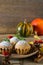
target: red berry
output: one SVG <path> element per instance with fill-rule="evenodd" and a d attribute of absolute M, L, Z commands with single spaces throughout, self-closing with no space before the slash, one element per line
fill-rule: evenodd
<path fill-rule="evenodd" d="M 39 39 L 41 40 L 34 40 L 34 43 L 38 44 L 39 42 L 39 44 L 42 43 L 43 43 L 43 40 Z"/>
<path fill-rule="evenodd" d="M 38 40 L 39 43 L 43 43 L 43 40 Z"/>
<path fill-rule="evenodd" d="M 9 35 L 8 37 L 9 39 L 13 37 L 14 36 Z"/>
<path fill-rule="evenodd" d="M 34 40 L 34 43 L 38 42 L 36 41 L 38 40 Z"/>
<path fill-rule="evenodd" d="M 8 51 L 3 51 L 2 54 L 6 56 L 7 55 L 9 55 Z"/>

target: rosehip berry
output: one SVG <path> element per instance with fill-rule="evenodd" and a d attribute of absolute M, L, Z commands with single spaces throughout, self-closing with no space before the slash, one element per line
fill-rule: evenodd
<path fill-rule="evenodd" d="M 43 40 L 38 40 L 39 43 L 43 43 Z"/>
<path fill-rule="evenodd" d="M 9 55 L 8 51 L 3 51 L 2 54 L 6 56 L 7 55 Z"/>
<path fill-rule="evenodd" d="M 8 36 L 9 39 L 13 37 L 14 36 Z"/>

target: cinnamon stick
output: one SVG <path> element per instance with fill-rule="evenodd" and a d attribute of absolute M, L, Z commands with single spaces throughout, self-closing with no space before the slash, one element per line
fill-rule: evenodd
<path fill-rule="evenodd" d="M 43 58 L 43 56 L 39 56 L 41 57 L 37 57 L 34 61 L 36 62 L 40 62 Z"/>

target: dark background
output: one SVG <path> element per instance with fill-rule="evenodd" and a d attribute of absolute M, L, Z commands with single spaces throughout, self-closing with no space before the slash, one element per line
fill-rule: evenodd
<path fill-rule="evenodd" d="M 38 17 L 41 18 L 43 18 L 43 0 L 0 0 L 0 33 L 15 33 L 16 25 L 17 27 L 18 22 L 24 21 L 25 18 L 30 22 L 34 19 Z"/>

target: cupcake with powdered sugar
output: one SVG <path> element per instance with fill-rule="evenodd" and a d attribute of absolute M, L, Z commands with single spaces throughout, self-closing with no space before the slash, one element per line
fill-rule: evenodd
<path fill-rule="evenodd" d="M 28 41 L 22 40 L 20 40 L 20 42 L 19 40 L 15 46 L 15 49 L 18 55 L 19 54 L 27 54 L 29 51 L 31 47 L 27 42 Z"/>

